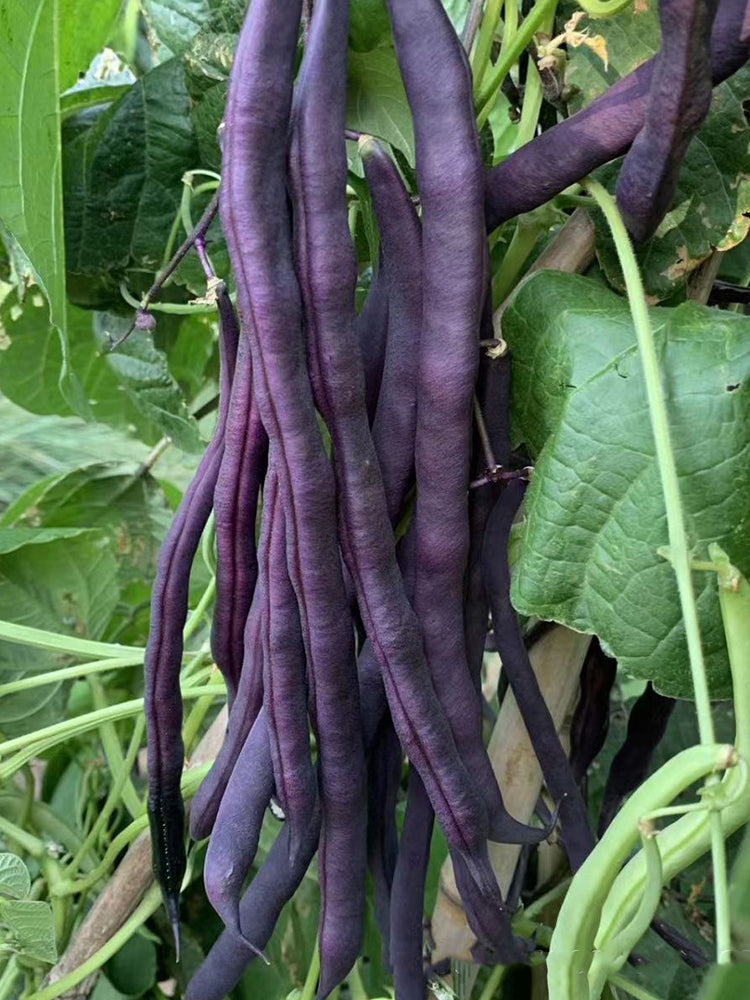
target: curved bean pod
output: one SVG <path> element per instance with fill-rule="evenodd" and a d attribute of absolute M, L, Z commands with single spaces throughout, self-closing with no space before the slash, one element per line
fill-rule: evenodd
<path fill-rule="evenodd" d="M 700 745 L 680 752 L 668 761 L 637 790 L 625 804 L 595 848 L 577 872 L 565 897 L 555 927 L 547 960 L 549 991 L 558 1000 L 596 1000 L 589 995 L 588 971 L 594 957 L 594 944 L 604 905 L 614 880 L 638 838 L 638 824 L 641 818 L 674 799 L 694 782 L 698 781 L 715 771 L 731 767 L 737 760 L 736 752 L 731 745 Z M 660 833 L 660 848 L 663 852 L 663 837 L 668 830 Z"/>
<path fill-rule="evenodd" d="M 681 165 L 690 143 L 709 111 L 712 95 L 712 77 L 710 44 L 712 27 L 719 0 L 662 0 L 659 6 L 662 45 L 654 64 L 644 122 L 625 158 L 617 183 L 617 202 L 632 239 L 641 242 L 653 234 L 673 201 Z"/>
<path fill-rule="evenodd" d="M 571 726 L 571 744 L 570 763 L 575 781 L 580 784 L 584 779 L 589 768 L 603 747 L 609 730 L 610 712 L 610 695 L 616 678 L 617 666 L 616 661 L 604 653 L 597 638 L 593 637 L 581 671 L 580 695 Z"/>
<path fill-rule="evenodd" d="M 510 572 L 508 560 L 508 547 L 511 527 L 524 495 L 526 484 L 517 479 L 506 486 L 487 523 L 483 551 L 484 578 L 489 598 L 497 647 L 508 679 L 524 721 L 550 793 L 559 806 L 564 843 L 573 871 L 580 866 L 593 847 L 593 836 L 589 827 L 586 807 L 529 660 L 516 614 L 510 600 Z"/>
<path fill-rule="evenodd" d="M 261 708 L 234 767 L 219 808 L 214 830 L 208 844 L 204 869 L 204 883 L 208 899 L 229 930 L 241 935 L 238 907 L 243 883 L 250 869 L 257 850 L 263 819 L 274 789 L 274 780 L 265 710 Z"/>
<path fill-rule="evenodd" d="M 368 795 L 367 856 L 374 887 L 374 903 L 376 920 L 381 936 L 383 960 L 386 967 L 390 967 L 389 943 L 390 939 L 390 911 L 391 891 L 398 857 L 399 841 L 396 823 L 396 807 L 401 780 L 403 753 L 389 713 L 385 713 L 369 753 L 368 766 Z"/>
<path fill-rule="evenodd" d="M 185 871 L 184 810 L 180 787 L 184 756 L 182 737 L 182 702 L 179 685 L 183 648 L 183 631 L 188 611 L 188 591 L 191 567 L 202 534 L 211 512 L 214 492 L 222 458 L 231 384 L 235 369 L 239 332 L 235 314 L 223 281 L 217 290 L 220 324 L 221 378 L 219 415 L 214 435 L 185 494 L 161 547 L 158 570 L 152 594 L 150 631 L 144 660 L 144 691 L 148 744 L 148 811 L 153 847 L 153 867 L 174 932 L 177 950 L 179 955 L 179 895 Z"/>
<path fill-rule="evenodd" d="M 192 802 L 190 812 L 190 833 L 194 840 L 206 839 L 212 831 L 224 792 L 238 757 L 261 707 L 263 698 L 263 667 L 261 602 L 259 598 L 251 607 L 245 628 L 243 665 L 238 688 L 230 709 L 226 734 L 218 754 Z M 259 581 L 254 592 L 262 585 Z"/>
<path fill-rule="evenodd" d="M 185 994 L 185 1000 L 223 1000 L 236 986 L 248 964 L 257 957 L 257 953 L 244 942 L 253 941 L 259 950 L 265 948 L 271 937 L 284 905 L 290 900 L 302 881 L 317 847 L 320 829 L 320 810 L 319 802 L 310 817 L 294 862 L 290 863 L 291 831 L 287 824 L 282 828 L 267 857 L 242 898 L 239 915 L 242 938 L 227 930 L 222 933 L 190 981 Z"/>
<path fill-rule="evenodd" d="M 538 207 L 603 164 L 625 153 L 644 124 L 655 61 L 654 57 L 620 80 L 584 109 L 533 139 L 487 173 L 485 209 L 488 230 L 492 231 L 504 221 Z M 740 39 L 746 0 L 720 0 L 711 37 L 711 66 L 714 87 L 735 72 L 750 58 L 750 42 Z"/>

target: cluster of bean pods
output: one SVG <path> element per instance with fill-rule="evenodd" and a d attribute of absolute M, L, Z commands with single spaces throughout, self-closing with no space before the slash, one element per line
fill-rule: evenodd
<path fill-rule="evenodd" d="M 588 665 L 572 762 L 568 760 L 536 681 L 509 594 L 508 542 L 526 485 L 510 454 L 510 361 L 481 349 L 494 339 L 486 231 L 542 203 L 593 168 L 628 149 L 617 194 L 634 237 L 649 236 L 668 209 L 687 144 L 707 112 L 712 86 L 747 60 L 749 43 L 740 39 L 745 0 L 662 0 L 663 51 L 581 112 L 544 133 L 486 175 L 480 152 L 468 61 L 440 0 L 387 0 L 395 47 L 414 123 L 419 211 L 386 147 L 364 135 L 358 147 L 380 232 L 380 258 L 365 305 L 356 316 L 357 259 L 348 224 L 346 126 L 348 0 L 316 0 L 296 72 L 303 0 L 252 0 L 239 39 L 227 99 L 219 209 L 237 287 L 237 314 L 223 282 L 215 282 L 221 343 L 220 407 L 215 433 L 164 542 L 154 592 L 145 674 L 149 753 L 149 806 L 155 871 L 179 942 L 179 895 L 185 871 L 184 810 L 179 788 L 184 753 L 179 679 L 191 564 L 213 511 L 218 565 L 211 651 L 226 680 L 230 705 L 225 743 L 191 806 L 190 832 L 197 841 L 210 837 L 203 873 L 207 895 L 227 927 L 187 990 L 193 1000 L 223 997 L 262 948 L 316 853 L 321 891 L 319 997 L 326 997 L 349 972 L 362 946 L 366 869 L 371 869 L 384 952 L 400 999 L 423 1000 L 426 985 L 422 933 L 425 881 L 435 817 L 445 833 L 467 917 L 484 961 L 513 962 L 528 956 L 528 944 L 517 938 L 489 861 L 488 840 L 537 844 L 557 821 L 572 870 L 583 864 L 595 845 L 579 784 L 605 736 L 612 671 L 600 650 Z M 480 674 L 490 616 L 503 669 L 523 715 L 557 812 L 548 827 L 529 827 L 509 816 L 483 743 Z M 622 800 L 646 775 L 651 749 L 629 735 L 608 782 L 601 828 L 608 827 Z M 274 798 L 285 815 L 281 833 L 245 891 L 267 809 Z M 648 691 L 634 712 L 668 718 L 671 703 Z M 193 241 L 209 278 L 214 279 L 202 222 Z M 398 837 L 396 805 L 407 760 L 406 815 Z"/>

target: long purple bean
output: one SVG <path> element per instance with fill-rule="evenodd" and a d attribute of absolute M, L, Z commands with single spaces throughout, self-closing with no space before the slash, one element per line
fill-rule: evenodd
<path fill-rule="evenodd" d="M 286 522 L 288 562 L 299 608 L 310 671 L 312 714 L 317 728 L 323 822 L 319 854 L 321 889 L 321 954 L 326 956 L 326 977 L 319 986 L 322 995 L 346 974 L 359 946 L 363 897 L 351 894 L 349 887 L 365 880 L 365 770 L 354 661 L 353 629 L 341 569 L 337 538 L 334 482 L 318 428 L 305 362 L 300 296 L 293 265 L 288 217 L 285 159 L 300 6 L 299 0 L 254 0 L 240 34 L 228 95 L 221 212 L 236 278 L 241 315 L 251 337 L 258 404 L 274 452 Z M 339 921 L 333 934 L 331 915 Z"/>
<path fill-rule="evenodd" d="M 222 745 L 210 771 L 201 784 L 191 806 L 190 815 L 190 833 L 195 840 L 202 840 L 209 836 L 213 828 L 222 798 L 235 764 L 260 709 L 263 698 L 263 662 L 261 624 L 261 605 L 258 601 L 250 610 L 245 628 L 243 665 L 238 688 L 230 709 L 227 729 Z"/>
<path fill-rule="evenodd" d="M 265 710 L 261 709 L 237 760 L 220 805 L 214 830 L 208 844 L 204 869 L 204 883 L 208 899 L 229 930 L 241 935 L 238 908 L 243 883 L 250 869 L 256 853 L 264 815 L 274 790 L 274 780 Z"/>
<path fill-rule="evenodd" d="M 337 138 L 343 131 L 342 121 L 335 120 L 335 130 L 321 127 L 321 106 L 343 114 L 342 86 L 328 59 L 321 66 L 314 93 L 324 98 L 309 105 L 301 99 L 297 105 L 297 125 L 291 159 L 294 194 L 299 207 L 298 258 L 305 296 L 310 365 L 319 408 L 331 429 L 339 498 L 342 548 L 356 588 L 363 621 L 381 665 L 392 716 L 405 751 L 424 777 L 449 840 L 465 855 L 475 877 L 489 895 L 497 890 L 486 847 L 486 812 L 462 764 L 426 674 L 417 623 L 405 597 L 394 553 L 382 484 L 365 413 L 361 372 L 353 345 L 352 310 L 355 264 L 343 197 L 346 163 Z M 316 194 L 316 212 L 305 212 L 305 196 Z M 317 5 L 318 24 L 331 9 L 327 1 Z M 336 201 L 330 212 L 319 207 L 330 196 Z M 315 260 L 302 255 L 314 245 Z M 315 37 L 314 18 L 308 55 Z"/>
<path fill-rule="evenodd" d="M 153 847 L 153 867 L 173 929 L 179 955 L 179 894 L 185 870 L 184 809 L 180 788 L 184 756 L 182 737 L 182 704 L 179 681 L 183 649 L 183 630 L 187 616 L 189 579 L 193 559 L 212 508 L 214 490 L 222 458 L 231 385 L 234 374 L 239 336 L 238 324 L 223 281 L 216 290 L 220 321 L 221 374 L 219 415 L 214 435 L 185 494 L 161 548 L 157 575 L 152 594 L 151 621 L 144 668 L 144 688 L 148 743 L 148 811 Z"/>
<path fill-rule="evenodd" d="M 392 523 L 396 522 L 413 478 L 416 411 L 418 346 L 421 332 L 422 304 L 421 228 L 412 200 L 395 164 L 381 145 L 372 138 L 364 137 L 358 143 L 380 233 L 384 277 L 388 290 L 388 331 L 382 377 L 372 435 L 381 470 L 388 512 Z"/>
<path fill-rule="evenodd" d="M 253 397 L 251 352 L 249 343 L 243 338 L 238 349 L 237 374 L 233 383 L 226 425 L 224 453 L 214 494 L 214 509 L 217 551 L 216 594 L 211 641 L 214 659 L 227 680 L 233 697 L 238 687 L 244 656 L 244 630 L 257 577 L 255 534 L 258 495 L 265 471 L 267 441 Z"/>
<path fill-rule="evenodd" d="M 625 153 L 644 124 L 655 60 L 656 56 L 617 82 L 602 95 L 576 114 L 533 139 L 487 173 L 485 211 L 488 230 L 492 230 L 508 219 L 538 207 L 601 165 Z M 735 72 L 750 58 L 750 40 L 740 40 L 746 0 L 720 0 L 711 36 L 711 67 L 714 87 Z"/>
<path fill-rule="evenodd" d="M 580 784 L 584 779 L 589 768 L 604 745 L 609 728 L 611 691 L 615 681 L 617 668 L 616 661 L 604 653 L 597 638 L 593 637 L 581 671 L 580 695 L 571 726 L 571 745 L 570 762 L 575 780 Z"/>
<path fill-rule="evenodd" d="M 278 835 L 266 859 L 253 879 L 240 904 L 239 918 L 243 939 L 227 929 L 222 933 L 190 981 L 185 994 L 185 1000 L 223 1000 L 236 986 L 248 964 L 256 958 L 257 952 L 244 942 L 253 942 L 259 950 L 265 948 L 270 940 L 282 909 L 296 891 L 303 879 L 317 847 L 320 829 L 320 808 L 317 804 L 304 831 L 303 840 L 299 845 L 294 862 L 290 863 L 291 831 L 288 825 L 284 826 Z"/>
<path fill-rule="evenodd" d="M 278 494 L 278 485 L 275 481 L 265 496 L 269 510 L 270 538 L 266 540 L 264 557 L 268 594 L 268 627 L 264 631 L 264 704 L 277 794 L 291 830 L 290 847 L 293 859 L 304 843 L 306 827 L 313 812 L 317 798 L 317 782 L 311 756 L 307 706 L 306 662 L 297 602 L 288 572 L 286 526 Z"/>
<path fill-rule="evenodd" d="M 689 145 L 709 111 L 712 95 L 712 75 L 710 46 L 712 26 L 719 0 L 661 0 L 659 7 L 661 30 L 661 48 L 655 60 L 643 124 L 625 158 L 617 183 L 617 202 L 633 240 L 641 241 L 652 235 L 668 210 L 673 199 L 681 166 Z"/>
<path fill-rule="evenodd" d="M 395 990 L 398 1000 L 425 1000 L 426 986 L 423 968 L 423 934 L 424 894 L 435 812 L 418 771 L 410 767 L 406 810 L 391 892 L 389 954 L 392 965 Z"/>
<path fill-rule="evenodd" d="M 391 892 L 398 855 L 398 835 L 396 823 L 396 807 L 402 774 L 403 753 L 389 713 L 385 712 L 380 724 L 373 745 L 368 755 L 368 823 L 367 827 L 368 863 L 373 881 L 375 914 L 381 937 L 383 960 L 386 967 L 390 966 L 389 944 L 390 938 L 390 914 Z"/>
<path fill-rule="evenodd" d="M 526 483 L 516 479 L 506 486 L 487 523 L 483 553 L 484 578 L 490 602 L 495 638 L 502 663 L 526 727 L 548 788 L 560 811 L 564 844 L 572 869 L 576 870 L 593 847 L 593 836 L 589 826 L 585 805 L 560 739 L 530 663 L 516 613 L 510 601 L 510 575 L 508 549 L 511 527 L 524 495 Z"/>
<path fill-rule="evenodd" d="M 605 831 L 617 812 L 626 796 L 636 789 L 648 775 L 653 754 L 664 735 L 676 703 L 675 699 L 658 694 L 649 682 L 644 692 L 636 701 L 631 710 L 625 740 L 612 761 L 605 788 L 600 815 L 599 830 L 600 835 Z"/>
<path fill-rule="evenodd" d="M 486 242 L 483 217 L 483 169 L 474 115 L 471 76 L 464 50 L 439 0 L 388 0 L 396 50 L 414 120 L 416 147 L 416 168 L 422 206 L 423 330 L 419 348 L 415 458 L 417 483 L 415 608 L 421 627 L 425 654 L 438 698 L 446 714 L 471 787 L 479 794 L 486 817 L 480 830 L 496 840 L 521 842 L 539 837 L 541 833 L 515 821 L 506 810 L 481 737 L 481 705 L 468 670 L 463 629 L 463 583 L 469 543 L 467 508 L 472 402 L 479 358 L 479 327 L 486 289 Z"/>

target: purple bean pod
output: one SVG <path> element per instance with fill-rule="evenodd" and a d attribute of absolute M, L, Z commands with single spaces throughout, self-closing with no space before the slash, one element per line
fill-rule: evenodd
<path fill-rule="evenodd" d="M 482 740 L 482 706 L 469 674 L 464 637 L 463 592 L 469 542 L 468 519 L 469 460 L 472 429 L 472 404 L 479 359 L 479 328 L 486 294 L 487 252 L 483 212 L 483 168 L 474 115 L 471 76 L 464 50 L 439 0 L 388 0 L 396 50 L 414 120 L 416 147 L 416 168 L 422 206 L 423 330 L 419 348 L 415 459 L 417 484 L 415 608 L 421 627 L 424 650 L 437 696 L 446 714 L 469 781 L 485 812 L 480 829 L 492 839 L 511 842 L 537 841 L 543 834 L 516 821 L 506 810 Z"/>
<path fill-rule="evenodd" d="M 625 740 L 612 761 L 604 792 L 599 823 L 599 835 L 603 834 L 616 814 L 625 798 L 641 784 L 649 774 L 652 757 L 665 733 L 676 703 L 675 699 L 658 694 L 650 683 L 641 696 L 637 699 L 630 712 Z"/>
<path fill-rule="evenodd" d="M 238 350 L 237 375 L 233 383 L 226 425 L 224 453 L 214 494 L 214 506 L 217 552 L 216 595 L 211 640 L 213 656 L 229 685 L 231 698 L 236 694 L 244 658 L 244 630 L 257 578 L 257 563 L 255 540 L 258 495 L 265 472 L 267 441 L 253 397 L 251 352 L 249 343 L 243 337 Z"/>
<path fill-rule="evenodd" d="M 175 935 L 175 942 L 179 954 L 179 895 L 185 871 L 184 810 L 180 787 L 184 756 L 182 736 L 182 703 L 179 681 L 183 650 L 183 630 L 187 615 L 190 572 L 200 539 L 211 512 L 214 492 L 223 453 L 230 392 L 235 369 L 239 336 L 237 320 L 223 281 L 216 290 L 219 315 L 221 364 L 219 413 L 214 435 L 187 490 L 161 547 L 158 570 L 152 594 L 151 621 L 144 666 L 144 690 L 148 743 L 148 811 L 153 847 L 153 867 Z"/>
<path fill-rule="evenodd" d="M 229 930 L 240 936 L 239 905 L 242 887 L 255 857 L 264 816 L 274 790 L 274 780 L 265 710 L 261 708 L 234 767 L 219 808 L 214 829 L 208 845 L 204 868 L 204 883 L 208 899 Z"/>
<path fill-rule="evenodd" d="M 311 757 L 307 705 L 306 661 L 296 597 L 288 574 L 286 528 L 274 472 L 265 499 L 270 527 L 270 537 L 265 540 L 264 563 L 268 592 L 268 627 L 264 631 L 263 675 L 264 679 L 264 703 L 277 795 L 291 830 L 290 845 L 293 866 L 297 852 L 303 849 L 307 827 L 317 801 L 317 780 Z"/>
<path fill-rule="evenodd" d="M 645 240 L 653 234 L 672 203 L 681 166 L 691 141 L 708 114 L 712 99 L 711 31 L 719 0 L 661 0 L 659 7 L 662 44 L 654 64 L 643 124 L 625 158 L 617 183 L 617 202 L 631 236 L 636 241 Z"/>
<path fill-rule="evenodd" d="M 616 661 L 604 653 L 597 638 L 593 637 L 581 672 L 580 695 L 571 726 L 571 746 L 570 761 L 574 778 L 580 786 L 589 768 L 603 747 L 609 730 L 611 692 L 616 679 L 617 667 Z"/>
<path fill-rule="evenodd" d="M 510 600 L 510 574 L 508 550 L 511 526 L 524 496 L 526 485 L 522 480 L 514 480 L 506 486 L 487 523 L 483 549 L 483 566 L 485 583 L 491 607 L 494 632 L 500 658 L 531 740 L 549 791 L 559 808 L 564 844 L 573 871 L 582 864 L 594 843 L 584 802 L 528 657 L 517 616 Z"/>
<path fill-rule="evenodd" d="M 242 939 L 227 929 L 222 933 L 190 981 L 185 994 L 185 1000 L 220 1000 L 230 994 L 239 981 L 248 964 L 257 957 L 257 952 L 245 942 L 253 942 L 258 950 L 265 948 L 270 940 L 284 905 L 291 899 L 302 881 L 318 845 L 321 816 L 319 801 L 310 815 L 295 857 L 291 862 L 291 830 L 286 824 L 279 833 L 267 857 L 244 894 L 240 904 L 239 917 Z"/>
<path fill-rule="evenodd" d="M 394 162 L 376 140 L 364 136 L 358 144 L 380 232 L 384 279 L 388 288 L 388 331 L 382 377 L 372 435 L 380 466 L 389 517 L 395 525 L 413 479 L 416 415 L 418 347 L 421 333 L 422 308 L 421 226 L 409 193 Z"/>
<path fill-rule="evenodd" d="M 395 991 L 398 1000 L 425 1000 L 426 984 L 423 963 L 423 938 L 424 895 L 435 813 L 418 771 L 412 766 L 409 773 L 406 810 L 391 892 L 390 917 L 390 942 L 389 953 L 392 966 Z"/>
<path fill-rule="evenodd" d="M 530 211 L 549 200 L 602 165 L 626 152 L 644 124 L 656 56 L 620 80 L 579 112 L 533 139 L 488 173 L 486 181 L 485 211 L 488 232 L 512 217 Z M 711 35 L 712 80 L 715 86 L 738 70 L 750 57 L 750 40 L 740 40 L 747 0 L 720 0 Z"/>
<path fill-rule="evenodd" d="M 385 360 L 389 320 L 389 294 L 388 285 L 383 269 L 381 252 L 381 260 L 372 280 L 364 305 L 355 322 L 355 331 L 364 370 L 366 407 L 370 424 L 372 424 L 376 413 Z"/>
<path fill-rule="evenodd" d="M 383 960 L 386 967 L 390 966 L 389 946 L 390 936 L 390 913 L 391 891 L 397 862 L 399 843 L 396 822 L 396 806 L 400 787 L 403 762 L 403 753 L 389 713 L 385 713 L 368 756 L 368 824 L 367 829 L 368 863 L 374 885 L 374 903 L 376 919 L 381 936 Z"/>
<path fill-rule="evenodd" d="M 244 661 L 238 688 L 230 709 L 227 728 L 223 743 L 211 768 L 201 784 L 191 806 L 190 815 L 190 833 L 194 840 L 202 840 L 209 836 L 213 828 L 223 795 L 239 755 L 261 707 L 263 699 L 263 669 L 261 599 L 251 605 L 244 633 Z M 255 591 L 262 585 L 259 581 Z"/>
<path fill-rule="evenodd" d="M 228 93 L 221 212 L 237 282 L 240 307 L 253 347 L 254 378 L 261 417 L 271 442 L 287 528 L 287 558 L 299 609 L 310 672 L 312 712 L 317 729 L 324 830 L 319 849 L 322 897 L 321 950 L 328 963 L 321 994 L 348 972 L 353 944 L 355 957 L 359 946 L 362 902 L 349 888 L 365 879 L 365 771 L 354 660 L 353 627 L 342 576 L 337 538 L 334 481 L 319 432 L 305 363 L 300 296 L 293 265 L 286 186 L 286 146 L 300 10 L 300 0 L 253 0 L 241 32 Z M 342 922 L 333 932 L 331 914 Z"/>

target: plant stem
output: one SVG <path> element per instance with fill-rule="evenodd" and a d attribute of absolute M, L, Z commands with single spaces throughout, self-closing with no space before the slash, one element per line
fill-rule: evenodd
<path fill-rule="evenodd" d="M 547 231 L 547 226 L 541 226 L 533 222 L 525 223 L 522 218 L 518 218 L 511 241 L 498 269 L 493 277 L 492 284 L 493 308 L 496 309 L 512 290 L 518 281 L 522 270 L 528 258 L 542 234 Z"/>
<path fill-rule="evenodd" d="M 464 48 L 468 56 L 472 48 L 482 16 L 482 11 L 484 4 L 484 0 L 471 0 L 470 6 L 463 29 L 461 39 Z"/>
<path fill-rule="evenodd" d="M 318 941 L 316 941 L 304 985 L 298 1000 L 314 1000 L 320 969 L 320 957 Z"/>
<path fill-rule="evenodd" d="M 627 993 L 637 1000 L 662 1000 L 658 996 L 640 985 L 633 982 L 620 974 L 616 974 L 609 977 L 609 982 L 613 985 Z"/>
<path fill-rule="evenodd" d="M 0 639 L 20 644 L 86 657 L 98 659 L 105 657 L 114 658 L 132 657 L 136 654 L 144 655 L 145 648 L 113 644 L 78 638 L 73 636 L 25 626 L 6 621 L 0 621 Z"/>
<path fill-rule="evenodd" d="M 119 801 L 121 786 L 127 776 L 131 771 L 141 744 L 145 728 L 145 716 L 137 715 L 135 724 L 129 747 L 120 773 L 110 788 L 106 799 L 94 824 L 65 871 L 65 879 L 71 879 L 77 873 L 87 853 L 95 848 L 96 843 L 108 820 Z"/>
<path fill-rule="evenodd" d="M 19 968 L 17 959 L 15 955 L 10 955 L 3 971 L 0 977 L 0 1000 L 7 1000 L 14 995 L 15 982 L 21 973 Z"/>
<path fill-rule="evenodd" d="M 502 48 L 499 59 L 492 68 L 479 95 L 480 110 L 477 119 L 477 125 L 481 129 L 488 117 L 500 89 L 511 68 L 518 60 L 536 33 L 542 26 L 545 21 L 555 10 L 557 0 L 539 0 L 514 34 L 510 43 Z"/>
<path fill-rule="evenodd" d="M 504 52 L 511 46 L 518 29 L 519 17 L 519 5 L 518 0 L 505 0 L 504 7 L 504 21 L 500 52 L 501 59 Z"/>
<path fill-rule="evenodd" d="M 111 775 L 120 786 L 123 804 L 132 818 L 136 818 L 142 811 L 141 803 L 130 778 L 130 769 L 125 770 L 125 762 L 119 738 L 114 723 L 110 721 L 102 723 L 99 729 L 99 736 Z M 95 709 L 100 710 L 108 707 L 104 688 L 98 676 L 92 676 L 89 680 Z"/>
<path fill-rule="evenodd" d="M 79 678 L 109 671 L 141 665 L 143 661 L 143 654 L 119 659 L 109 658 L 72 666 L 39 674 L 35 674 L 0 685 L 0 697 L 70 679 Z"/>
<path fill-rule="evenodd" d="M 215 597 L 216 583 L 215 577 L 212 577 L 198 603 L 189 618 L 185 626 L 183 633 L 183 640 L 187 641 L 193 636 L 200 626 L 203 618 Z"/>
<path fill-rule="evenodd" d="M 30 995 L 26 1000 L 53 1000 L 71 989 L 102 967 L 108 959 L 118 952 L 133 935 L 156 911 L 161 903 L 161 894 L 158 886 L 152 886 L 132 915 L 106 943 L 85 962 L 66 976 Z"/>
<path fill-rule="evenodd" d="M 502 965 L 498 965 L 493 968 L 487 981 L 480 995 L 479 1000 L 493 1000 L 506 971 L 506 967 Z"/>
<path fill-rule="evenodd" d="M 0 834 L 3 834 L 6 839 L 17 844 L 22 851 L 37 860 L 41 859 L 45 853 L 45 848 L 43 842 L 39 839 L 16 825 L 6 818 L 0 815 Z"/>
<path fill-rule="evenodd" d="M 492 46 L 497 29 L 504 0 L 487 0 L 487 4 L 483 15 L 475 49 L 471 62 L 474 80 L 474 94 L 479 93 L 482 80 L 490 61 Z"/>
<path fill-rule="evenodd" d="M 643 287 L 637 263 L 628 234 L 613 197 L 596 181 L 588 179 L 585 183 L 587 190 L 597 200 L 611 230 L 622 269 L 642 363 L 657 460 L 664 498 L 669 538 L 669 556 L 676 576 L 687 642 L 701 744 L 715 743 L 714 727 L 700 631 L 697 606 L 692 581 L 691 558 L 660 370 Z M 731 961 L 727 866 L 721 816 L 719 812 L 711 812 L 711 847 L 716 917 L 717 963 L 722 964 Z"/>

